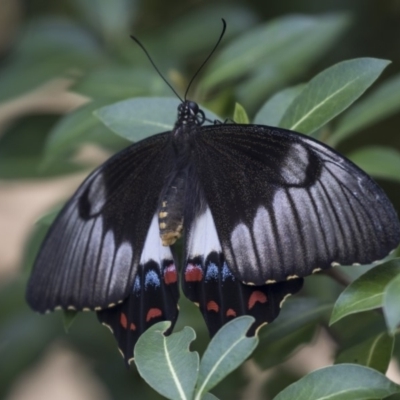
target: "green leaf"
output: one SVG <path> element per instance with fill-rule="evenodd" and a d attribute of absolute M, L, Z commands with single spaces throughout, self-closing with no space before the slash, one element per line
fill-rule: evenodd
<path fill-rule="evenodd" d="M 303 75 L 314 62 L 323 57 L 349 24 L 350 20 L 347 15 L 339 14 L 319 15 L 310 27 L 302 32 L 295 38 L 284 45 L 276 49 L 266 58 L 261 61 L 247 79 L 238 85 L 236 92 L 237 99 L 245 105 L 247 109 L 252 108 L 256 105 L 261 104 L 268 94 L 280 88 L 285 86 L 296 78 Z"/>
<path fill-rule="evenodd" d="M 295 299 L 289 300 L 285 303 L 279 316 L 273 323 L 263 327 L 260 331 L 259 335 L 260 339 L 260 345 L 253 358 L 262 369 L 267 369 L 282 362 L 301 345 L 310 342 L 314 335 L 318 322 L 326 319 L 332 308 L 332 304 L 319 304 L 318 300 L 298 297 Z"/>
<path fill-rule="evenodd" d="M 111 65 L 97 68 L 89 72 L 73 86 L 73 90 L 86 96 L 96 99 L 108 99 L 110 103 L 128 98 L 139 96 L 170 95 L 170 89 L 161 78 L 154 70 L 147 68 L 140 68 L 124 67 L 117 65 Z"/>
<path fill-rule="evenodd" d="M 68 332 L 73 323 L 76 318 L 78 314 L 78 312 L 76 311 L 68 310 L 64 310 L 62 314 L 63 316 L 63 323 L 65 331 Z"/>
<path fill-rule="evenodd" d="M 195 400 L 200 400 L 203 394 L 207 392 L 245 361 L 251 354 L 258 344 L 258 337 L 247 337 L 246 333 L 254 321 L 254 317 L 245 316 L 236 318 L 223 326 L 212 339 L 204 354 L 200 364 L 200 367 Z"/>
<path fill-rule="evenodd" d="M 375 309 L 383 306 L 383 298 L 386 286 L 390 281 L 400 273 L 400 259 L 394 259 L 372 268 L 359 278 L 352 282 L 341 294 L 335 304 L 330 321 L 330 325 L 349 315 L 360 312 Z"/>
<path fill-rule="evenodd" d="M 245 109 L 244 108 L 241 104 L 237 103 L 235 103 L 234 115 L 233 118 L 236 124 L 249 124 L 249 119 Z"/>
<path fill-rule="evenodd" d="M 400 75 L 396 75 L 383 83 L 374 90 L 362 100 L 352 107 L 340 120 L 336 128 L 329 138 L 329 144 L 335 146 L 341 141 L 350 137 L 364 128 L 377 122 L 399 111 L 400 109 Z"/>
<path fill-rule="evenodd" d="M 190 343 L 195 339 L 195 333 L 192 328 L 186 327 L 180 332 L 174 333 L 169 336 L 164 336 L 164 332 L 168 329 L 171 324 L 168 320 L 154 325 L 141 335 L 135 347 L 134 352 L 135 362 L 139 372 L 143 379 L 158 392 L 169 399 L 192 399 L 195 385 L 197 379 L 199 364 L 199 356 L 197 352 L 189 352 Z"/>
<path fill-rule="evenodd" d="M 384 69 L 390 62 L 390 61 L 371 58 L 360 58 L 341 62 L 323 71 L 314 77 L 292 103 L 282 118 L 281 125 L 282 127 L 308 134 L 312 133 L 335 117 L 348 107 L 363 94 L 368 87 L 377 79 Z"/>
<path fill-rule="evenodd" d="M 134 99 L 125 100 L 99 109 L 93 114 L 98 118 L 110 129 L 119 135 L 134 142 L 145 138 L 154 134 L 172 130 L 177 116 L 177 107 L 180 102 L 174 98 L 134 98 Z"/>
<path fill-rule="evenodd" d="M 282 90 L 270 98 L 260 109 L 257 113 L 254 120 L 254 124 L 267 125 L 277 127 L 279 127 L 281 119 L 287 109 L 293 101 L 299 94 L 303 89 L 305 85 L 298 85 L 296 86 L 290 87 Z"/>
<path fill-rule="evenodd" d="M 372 368 L 384 374 L 386 373 L 389 363 L 391 359 L 394 345 L 394 338 L 389 336 L 385 331 L 376 336 L 374 336 L 350 348 L 346 349 L 339 354 L 336 360 L 336 364 L 347 363 L 352 363 Z"/>
<path fill-rule="evenodd" d="M 221 19 L 215 16 L 222 16 L 228 23 L 228 28 L 224 37 L 224 43 L 237 35 L 241 35 L 246 31 L 250 29 L 257 20 L 257 16 L 251 8 L 242 4 L 213 2 L 207 3 L 201 8 L 197 7 L 193 10 L 189 10 L 180 18 L 175 18 L 174 22 L 162 28 L 162 31 L 158 30 L 151 36 L 151 40 L 157 43 L 163 47 L 167 46 L 168 53 L 172 52 L 175 56 L 182 57 L 187 57 L 192 55 L 197 52 L 204 51 L 208 53 L 214 45 L 222 28 L 222 24 Z M 207 30 L 203 23 L 207 20 Z"/>
<path fill-rule="evenodd" d="M 154 134 L 172 130 L 174 126 L 177 116 L 177 108 L 180 102 L 177 98 L 135 98 L 133 99 L 125 100 L 99 109 L 93 114 L 97 117 L 108 127 L 117 134 L 131 141 L 138 141 Z M 203 108 L 203 110 L 208 118 L 213 121 L 221 119 L 211 112 Z"/>
<path fill-rule="evenodd" d="M 387 326 L 391 334 L 394 335 L 400 323 L 400 310 L 399 306 L 400 302 L 400 275 L 398 275 L 390 281 L 386 287 L 383 298 L 383 310 Z"/>
<path fill-rule="evenodd" d="M 322 317 L 329 313 L 332 308 L 332 304 L 321 304 L 315 299 L 296 297 L 297 298 L 286 301 L 278 318 L 274 323 L 266 326 L 262 329 L 259 335 L 262 342 L 269 343 L 279 339 L 308 324 L 317 321 Z"/>
<path fill-rule="evenodd" d="M 370 400 L 373 398 L 382 398 L 400 392 L 400 387 L 392 382 L 381 373 L 369 368 L 350 364 L 341 364 L 324 368 L 314 371 L 288 387 L 277 395 L 274 400 L 344 400 Z"/>
<path fill-rule="evenodd" d="M 274 20 L 256 28 L 241 36 L 223 49 L 211 64 L 208 69 L 208 73 L 203 80 L 201 84 L 202 88 L 206 90 L 212 89 L 216 85 L 239 77 L 244 75 L 250 71 L 255 69 L 266 60 L 272 60 L 277 54 L 281 54 L 305 35 L 312 33 L 315 38 L 318 34 L 318 28 L 322 27 L 319 22 L 322 17 L 316 18 L 300 15 L 291 15 L 280 18 Z"/>
<path fill-rule="evenodd" d="M 218 398 L 217 397 L 210 393 L 206 393 L 202 398 L 202 400 L 218 400 Z"/>
<path fill-rule="evenodd" d="M 400 182 L 400 152 L 392 148 L 380 146 L 369 146 L 360 148 L 346 156 L 367 173 L 377 178 L 388 179 Z"/>

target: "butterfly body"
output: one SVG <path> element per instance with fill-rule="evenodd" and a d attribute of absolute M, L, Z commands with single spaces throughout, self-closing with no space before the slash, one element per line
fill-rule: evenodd
<path fill-rule="evenodd" d="M 283 129 L 257 125 L 224 124 L 204 125 L 205 116 L 196 103 L 185 101 L 179 107 L 177 121 L 172 131 L 159 134 L 132 145 L 114 156 L 90 175 L 60 213 L 49 232 L 36 259 L 27 292 L 28 303 L 36 310 L 42 312 L 56 308 L 97 311 L 100 321 L 111 327 L 126 360 L 131 360 L 134 345 L 140 334 L 157 321 L 168 320 L 174 324 L 178 315 L 178 270 L 171 247 L 180 236 L 184 236 L 185 259 L 181 268 L 182 289 L 185 295 L 199 306 L 211 335 L 230 319 L 246 314 L 253 315 L 256 320 L 250 333 L 254 333 L 258 327 L 275 319 L 285 298 L 301 289 L 302 277 L 337 264 L 369 263 L 384 257 L 400 242 L 400 227 L 396 213 L 383 191 L 372 179 L 352 163 L 328 147 L 306 136 Z"/>

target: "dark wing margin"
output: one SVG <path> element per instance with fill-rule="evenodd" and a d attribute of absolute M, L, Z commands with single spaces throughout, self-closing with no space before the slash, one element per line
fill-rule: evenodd
<path fill-rule="evenodd" d="M 157 205 L 167 167 L 171 161 L 167 146 L 169 134 L 168 132 L 150 138 L 128 147 L 111 158 L 91 174 L 82 184 L 60 213 L 51 227 L 42 245 L 33 267 L 27 290 L 27 301 L 34 310 L 41 312 L 51 311 L 57 308 L 79 310 L 98 310 L 110 307 L 121 302 L 130 295 L 135 276 L 140 262 L 145 241 L 151 222 L 157 210 Z"/>
<path fill-rule="evenodd" d="M 204 196 L 214 220 L 222 251 L 231 270 L 241 281 L 258 285 L 305 276 L 322 269 L 337 265 L 366 264 L 383 258 L 400 243 L 400 226 L 396 212 L 382 189 L 365 173 L 351 162 L 328 147 L 306 136 L 282 129 L 253 125 L 222 125 L 201 127 L 196 139 L 194 161 L 200 185 L 204 191 Z"/>

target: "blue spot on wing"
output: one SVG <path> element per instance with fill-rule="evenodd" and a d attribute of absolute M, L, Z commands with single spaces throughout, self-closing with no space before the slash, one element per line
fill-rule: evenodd
<path fill-rule="evenodd" d="M 226 262 L 224 262 L 222 270 L 222 275 L 223 281 L 224 281 L 228 279 L 235 280 L 235 278 L 234 276 L 231 272 Z"/>
<path fill-rule="evenodd" d="M 140 293 L 141 288 L 140 277 L 137 275 L 134 281 L 133 290 L 134 293 Z"/>
<path fill-rule="evenodd" d="M 205 280 L 206 281 L 213 279 L 217 280 L 218 278 L 218 268 L 214 263 L 210 263 L 207 269 Z"/>
<path fill-rule="evenodd" d="M 155 271 L 151 270 L 147 272 L 145 278 L 145 288 L 146 288 L 150 285 L 155 287 L 159 287 L 161 285 L 160 280 L 157 273 Z"/>

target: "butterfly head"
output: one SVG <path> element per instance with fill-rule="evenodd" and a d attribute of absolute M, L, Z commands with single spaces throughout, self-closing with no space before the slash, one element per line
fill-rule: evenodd
<path fill-rule="evenodd" d="M 205 120 L 205 115 L 196 102 L 186 100 L 181 103 L 178 107 L 178 115 L 176 124 L 176 127 L 183 125 L 202 125 Z"/>

